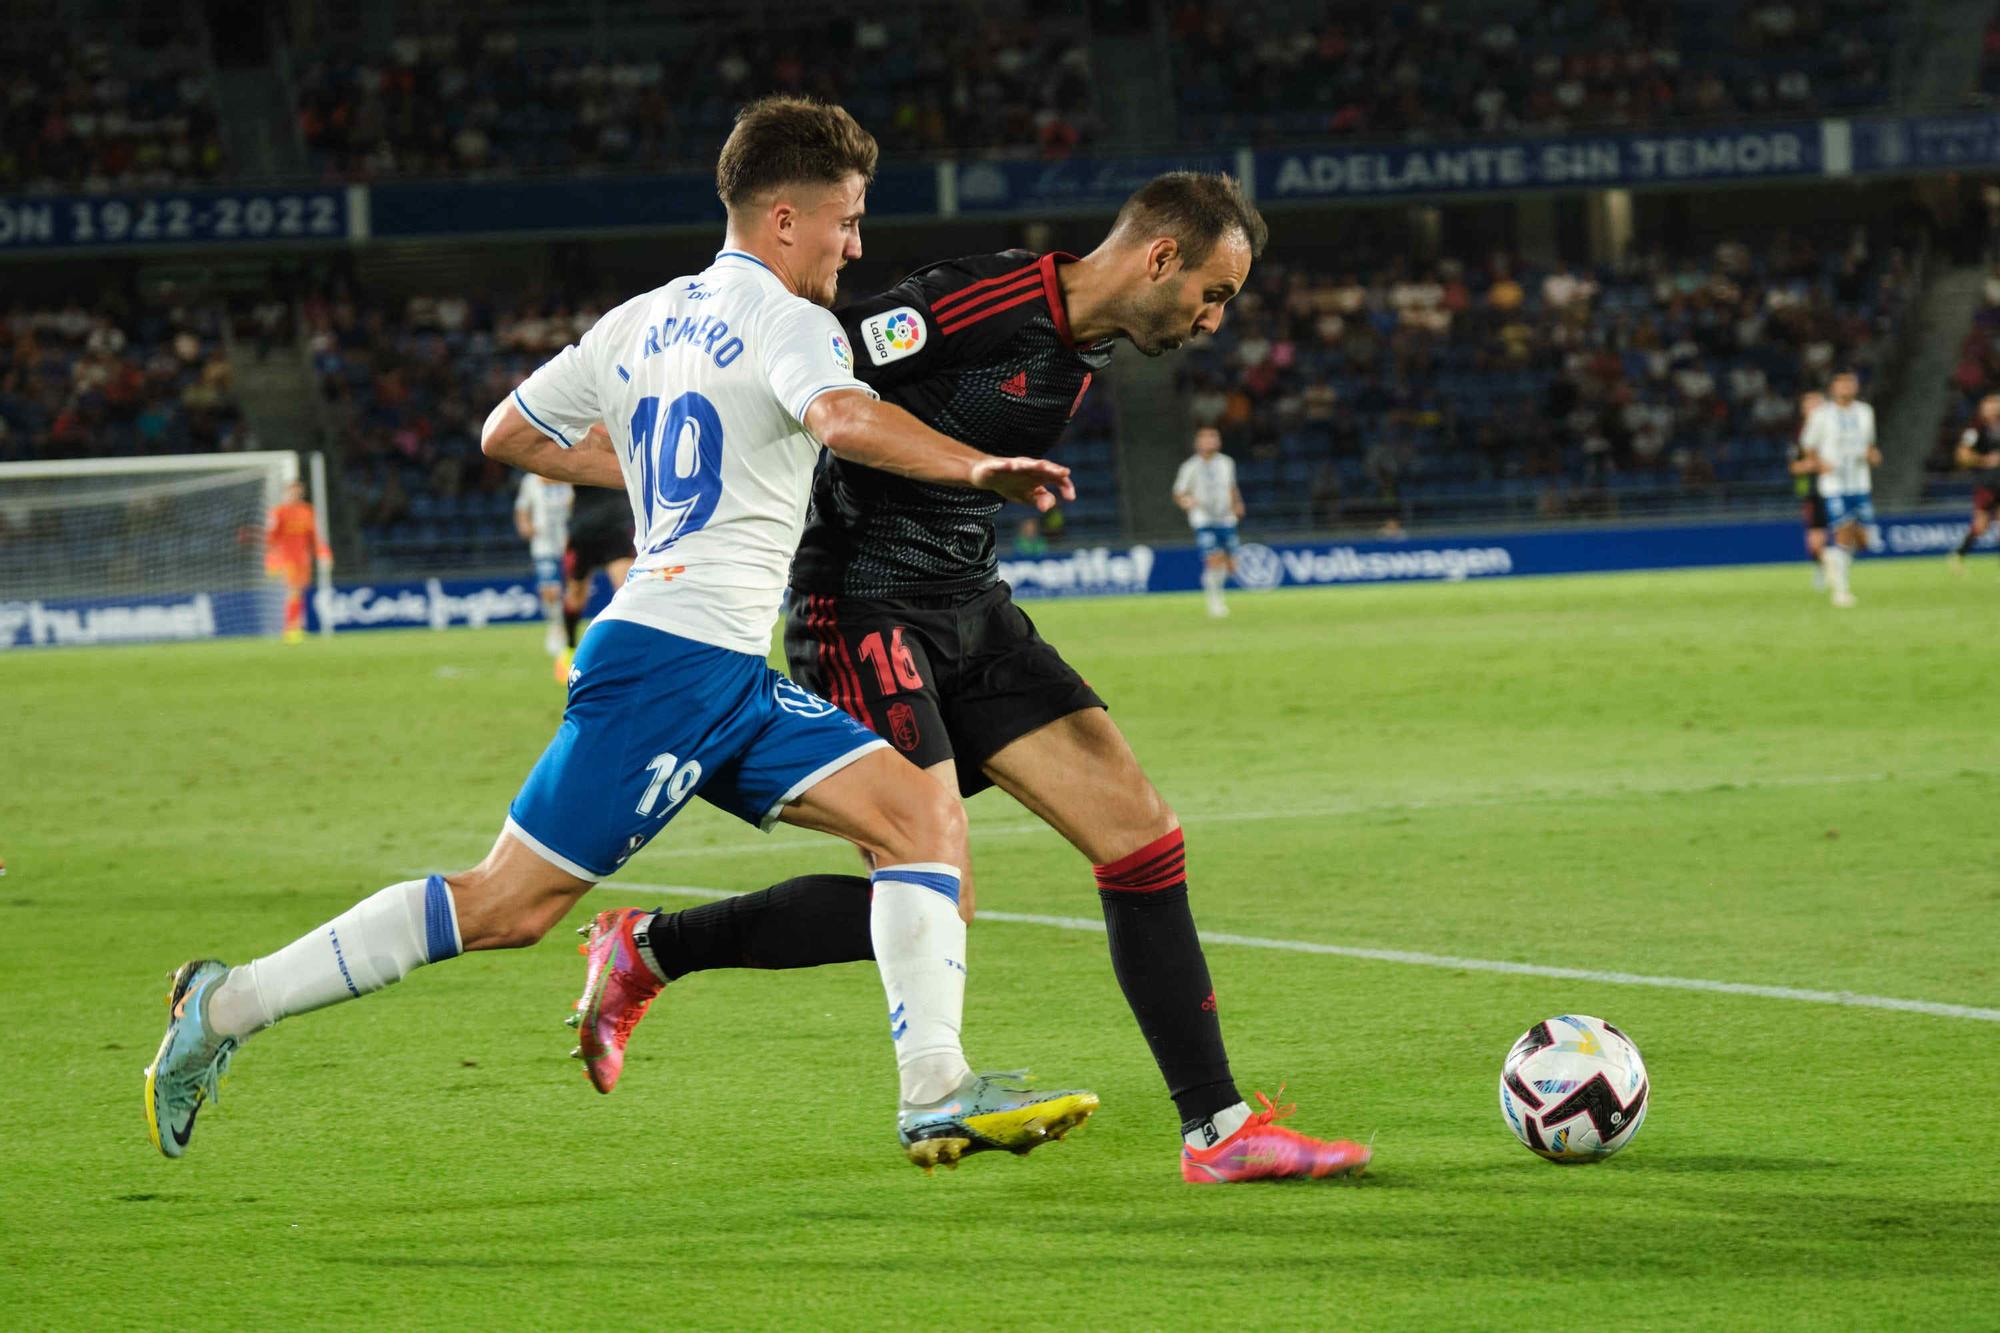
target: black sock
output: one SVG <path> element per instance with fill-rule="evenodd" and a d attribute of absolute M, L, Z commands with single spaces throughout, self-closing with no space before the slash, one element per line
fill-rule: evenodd
<path fill-rule="evenodd" d="M 562 609 L 563 618 L 567 643 L 571 650 L 575 648 L 577 641 L 577 628 L 582 616 L 581 609 L 572 609 L 566 601 Z"/>
<path fill-rule="evenodd" d="M 1957 554 L 1963 556 L 1969 552 L 1977 539 L 1976 534 L 1969 529 L 1967 533 L 1957 548 Z"/>
<path fill-rule="evenodd" d="M 853 875 L 820 874 L 795 878 L 759 891 L 658 916 L 649 928 L 649 947 L 660 970 L 670 982 L 692 972 L 722 968 L 794 969 L 873 959 L 869 926 L 872 885 L 868 879 Z"/>
<path fill-rule="evenodd" d="M 1117 863 L 1097 868 L 1099 891 L 1115 973 L 1188 1132 L 1220 1111 L 1242 1100 L 1230 1074 L 1212 983 L 1189 906 L 1180 833 L 1175 832 Z"/>

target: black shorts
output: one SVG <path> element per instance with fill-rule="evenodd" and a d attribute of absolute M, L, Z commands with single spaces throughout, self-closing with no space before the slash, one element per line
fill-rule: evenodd
<path fill-rule="evenodd" d="M 611 527 L 572 530 L 564 555 L 563 566 L 565 577 L 572 580 L 583 578 L 617 559 L 635 558 L 635 549 L 630 532 Z"/>
<path fill-rule="evenodd" d="M 1031 620 L 1014 603 L 1005 584 L 954 597 L 890 601 L 791 593 L 784 640 L 791 675 L 800 683 L 838 705 L 924 768 L 955 759 L 961 793 L 969 796 L 991 785 L 982 763 L 1014 740 L 1074 712 L 1106 706 L 1090 686 L 1037 632 Z"/>
<path fill-rule="evenodd" d="M 1828 515 L 1824 497 L 1815 490 L 1807 495 L 1802 504 L 1802 519 L 1807 530 L 1825 529 L 1828 525 Z"/>

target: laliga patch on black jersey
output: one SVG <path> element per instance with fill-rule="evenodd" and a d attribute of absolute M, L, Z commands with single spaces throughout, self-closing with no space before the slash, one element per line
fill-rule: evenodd
<path fill-rule="evenodd" d="M 922 350 L 930 335 L 921 312 L 910 306 L 901 306 L 868 317 L 861 322 L 860 333 L 871 361 L 875 366 L 883 366 L 913 355 Z"/>

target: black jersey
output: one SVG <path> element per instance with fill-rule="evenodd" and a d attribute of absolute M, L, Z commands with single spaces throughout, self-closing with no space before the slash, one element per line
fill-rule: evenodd
<path fill-rule="evenodd" d="M 593 537 L 632 537 L 634 524 L 630 500 L 624 490 L 596 486 L 576 485 L 569 526 L 571 532 Z"/>
<path fill-rule="evenodd" d="M 1053 449 L 1111 351 L 1108 343 L 1079 348 L 1073 343 L 1056 270 L 1074 256 L 1015 250 L 948 261 L 917 271 L 895 287 L 837 311 L 853 344 L 856 376 L 939 432 L 991 454 L 1041 456 Z M 792 588 L 812 594 L 880 598 L 950 595 L 986 588 L 997 580 L 994 519 L 1002 504 L 994 493 L 916 482 L 828 455 L 822 459 L 814 480 L 811 509 L 792 568 Z"/>
<path fill-rule="evenodd" d="M 1961 447 L 1971 449 L 1979 453 L 1992 453 L 2000 450 L 2000 426 L 1989 426 L 1976 419 L 1962 433 L 1959 442 Z M 2000 468 L 1975 468 L 1971 470 L 1974 483 L 1978 487 L 2000 490 Z"/>

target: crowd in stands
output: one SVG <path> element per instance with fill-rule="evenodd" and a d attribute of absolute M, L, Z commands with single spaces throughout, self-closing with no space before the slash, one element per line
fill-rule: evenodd
<path fill-rule="evenodd" d="M 574 50 L 529 49 L 511 32 L 482 27 L 398 39 L 387 51 L 309 62 L 300 77 L 299 125 L 317 171 L 331 179 L 659 168 L 711 163 L 739 105 L 767 92 L 809 94 L 846 105 L 892 155 L 973 151 L 1060 157 L 1088 141 L 1094 129 L 1087 46 L 1059 25 L 1008 23 L 958 5 L 914 7 L 904 15 L 810 23 L 779 34 L 728 31 L 675 46 L 601 58 Z"/>
<path fill-rule="evenodd" d="M 1226 141 L 1579 130 L 1643 126 L 1674 119 L 1847 112 L 1883 103 L 1902 8 L 1889 0 L 1686 0 L 1666 5 L 1627 0 L 1542 0 L 1537 5 L 1362 2 L 1301 5 L 1283 0 L 1184 0 L 1172 19 L 1183 134 Z"/>
<path fill-rule="evenodd" d="M 1954 457 L 1963 432 L 1975 418 L 1981 397 L 2000 391 L 2000 181 L 1986 185 L 1981 193 L 1985 211 L 1987 273 L 1983 281 L 1979 308 L 1960 342 L 1957 361 L 1950 375 L 1951 404 L 1939 426 L 1939 434 L 1925 461 L 1925 494 L 1931 498 L 1961 498 L 1965 490 L 1966 476 Z"/>
<path fill-rule="evenodd" d="M 1860 369 L 1865 385 L 1914 283 L 1910 259 L 1857 233 L 1839 243 L 1788 235 L 1684 258 L 1652 254 L 1601 269 L 1530 265 L 1504 255 L 1419 266 L 1396 260 L 1356 270 L 1260 264 L 1219 337 L 1193 348 L 1181 376 L 1195 419 L 1222 428 L 1249 504 L 1274 526 L 1385 523 L 1483 516 L 1565 517 L 1790 493 L 1784 463 L 1798 425 L 1797 396 L 1843 365 Z"/>
<path fill-rule="evenodd" d="M 318 381 L 349 505 L 358 519 L 370 556 L 391 560 L 435 554 L 438 563 L 494 563 L 520 553 L 509 523 L 514 481 L 508 469 L 482 455 L 478 440 L 486 413 L 541 362 L 588 329 L 606 306 L 594 301 L 546 300 L 500 306 L 459 295 L 414 298 L 404 302 L 370 302 L 338 283 L 302 303 L 306 344 Z"/>
<path fill-rule="evenodd" d="M 209 181 L 221 174 L 223 158 L 211 85 L 204 64 L 193 51 L 128 53 L 118 60 L 107 42 L 8 55 L 0 89 L 0 193 L 150 189 Z"/>
<path fill-rule="evenodd" d="M 659 169 L 711 162 L 738 105 L 765 92 L 807 93 L 847 104 L 891 154 L 981 153 L 1056 158 L 1090 147 L 1099 132 L 1088 31 L 1080 21 L 1010 4 L 954 0 L 895 11 L 804 16 L 776 31 L 726 19 L 661 38 L 556 46 L 483 20 L 399 37 L 379 51 L 302 42 L 293 52 L 298 127 L 312 170 L 325 180 Z M 1180 124 L 1162 117 L 1159 137 L 1179 143 L 1602 129 L 1679 120 L 1846 113 L 1883 103 L 1901 8 L 1889 0 L 1689 0 L 1650 6 L 1631 0 L 1542 0 L 1534 5 L 1258 0 L 1184 0 L 1167 19 Z M 0 104 L 0 191 L 152 188 L 216 180 L 224 166 L 210 75 L 193 47 L 117 54 L 115 42 L 63 43 L 10 57 Z M 2000 30 L 1988 33 L 1984 87 L 2000 84 Z"/>
<path fill-rule="evenodd" d="M 0 307 L 0 461 L 181 453 L 256 447 L 233 395 L 233 374 L 224 339 L 225 308 L 217 304 L 167 300 L 155 303 Z"/>

